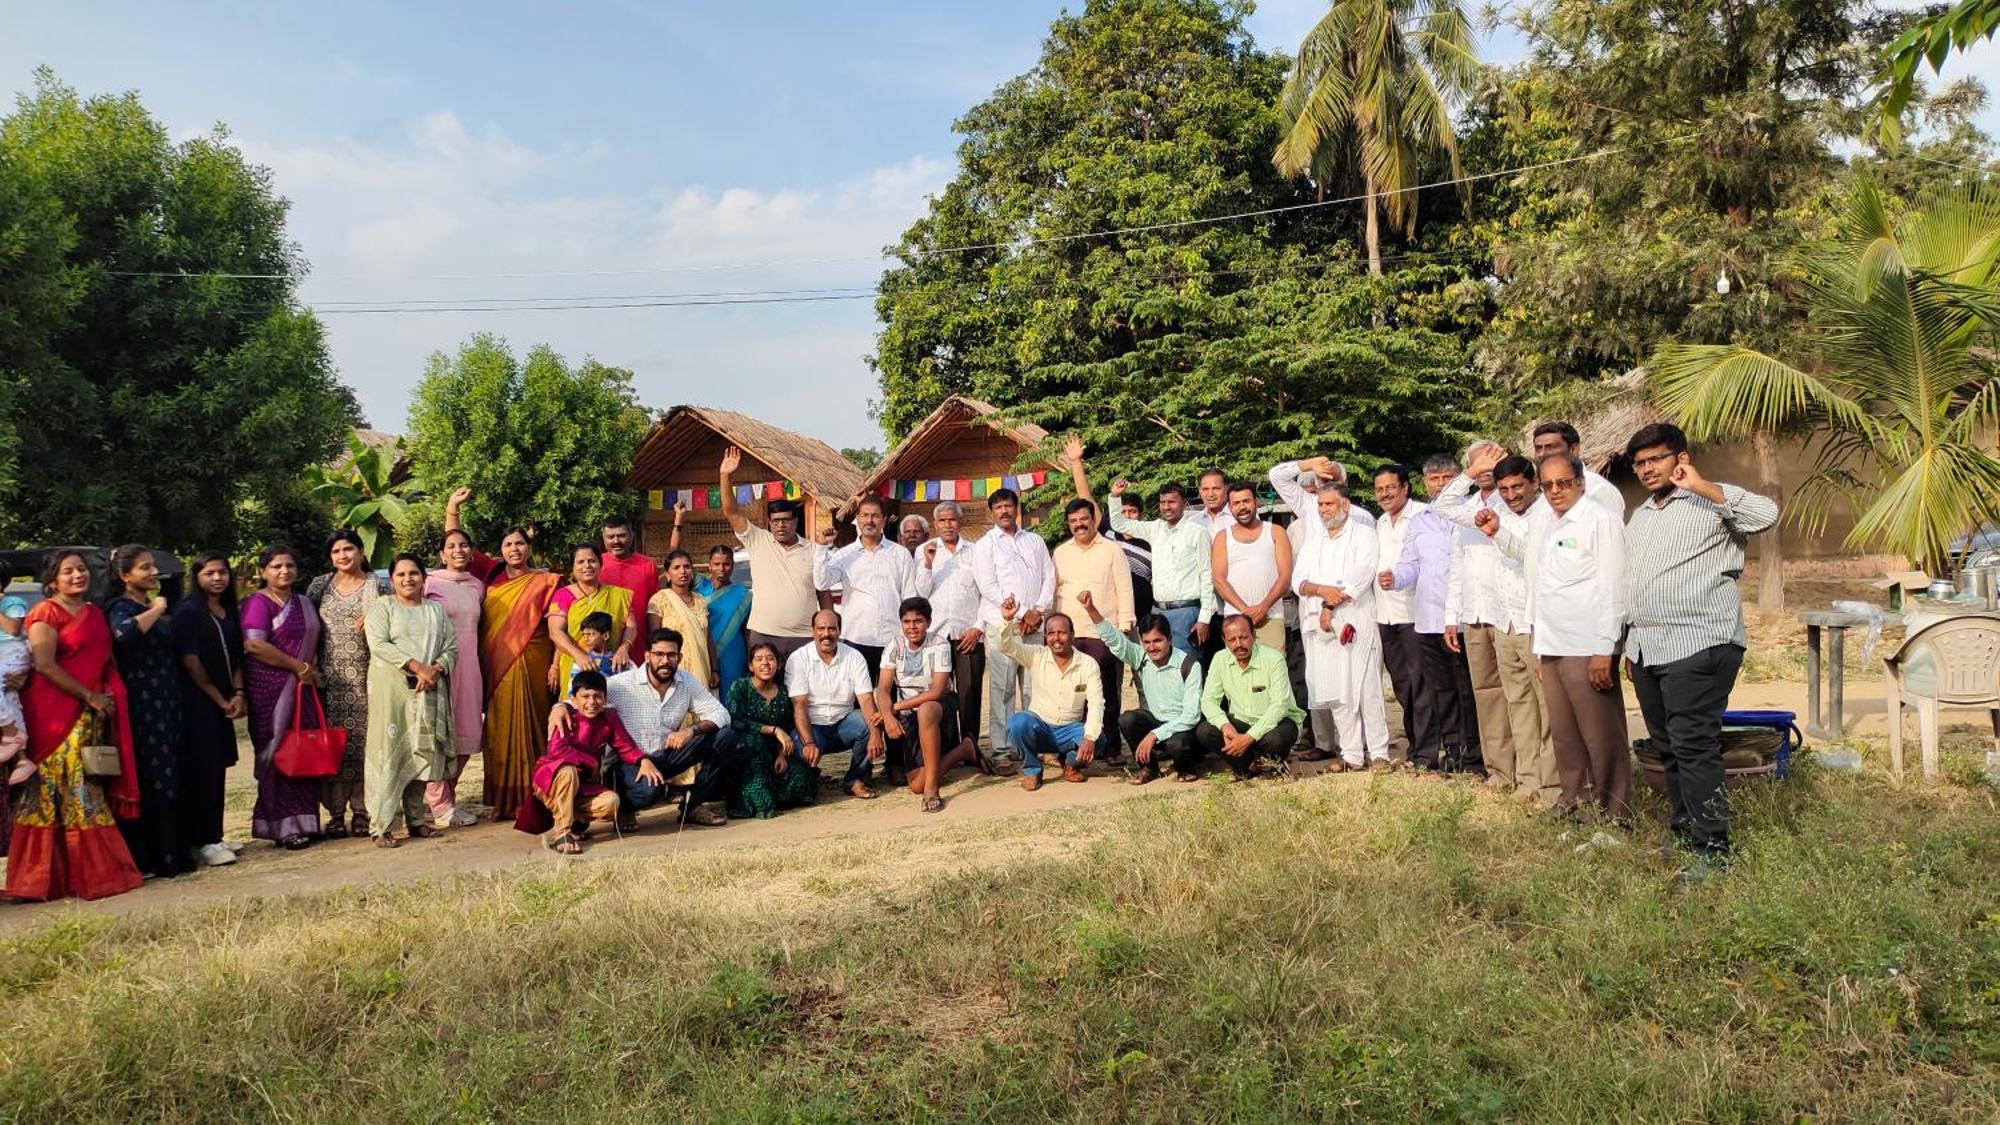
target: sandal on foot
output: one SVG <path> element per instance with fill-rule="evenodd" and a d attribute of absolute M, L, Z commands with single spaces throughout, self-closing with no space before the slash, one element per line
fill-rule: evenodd
<path fill-rule="evenodd" d="M 441 831 L 432 825 L 419 823 L 410 827 L 409 834 L 412 838 L 433 838 L 442 835 Z"/>
<path fill-rule="evenodd" d="M 307 848 L 312 843 L 311 838 L 305 835 L 294 835 L 286 837 L 279 841 L 278 846 L 286 850 L 297 851 Z"/>
<path fill-rule="evenodd" d="M 857 799 L 870 800 L 877 798 L 877 793 L 863 782 L 855 782 L 846 787 L 849 795 Z"/>
<path fill-rule="evenodd" d="M 1142 767 L 1131 779 L 1131 785 L 1145 785 L 1157 779 L 1160 775 L 1158 771 L 1148 764 Z"/>
<path fill-rule="evenodd" d="M 322 836 L 327 839 L 341 839 L 349 837 L 350 830 L 345 820 L 336 820 L 328 823 L 323 829 Z"/>
<path fill-rule="evenodd" d="M 583 849 L 582 843 L 572 834 L 566 833 L 550 842 L 549 847 L 558 854 L 574 856 L 580 854 Z"/>
<path fill-rule="evenodd" d="M 942 811 L 945 806 L 945 801 L 940 797 L 928 797 L 923 800 L 921 808 L 924 813 L 934 813 Z"/>
<path fill-rule="evenodd" d="M 374 838 L 374 846 L 378 848 L 396 848 L 401 846 L 400 843 L 393 835 L 386 833 Z"/>
<path fill-rule="evenodd" d="M 1200 780 L 1200 775 L 1192 772 L 1182 771 L 1177 774 L 1176 781 L 1180 783 L 1192 783 Z"/>

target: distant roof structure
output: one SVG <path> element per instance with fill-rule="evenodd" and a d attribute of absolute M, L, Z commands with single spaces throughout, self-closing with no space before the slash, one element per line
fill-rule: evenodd
<path fill-rule="evenodd" d="M 967 428 L 975 426 L 989 428 L 1009 438 L 1024 451 L 1043 444 L 1049 435 L 1042 427 L 1029 423 L 1011 423 L 1004 418 L 999 408 L 970 396 L 955 395 L 948 398 L 909 431 L 907 435 L 878 462 L 861 483 L 859 492 L 874 492 L 884 480 L 895 480 L 912 468 L 922 465 L 951 445 Z"/>
<path fill-rule="evenodd" d="M 390 469 L 392 482 L 400 482 L 410 476 L 411 469 L 408 448 L 402 444 L 404 440 L 402 435 L 366 428 L 357 428 L 351 431 L 353 436 L 369 447 L 384 455 L 395 455 Z M 349 467 L 353 457 L 344 440 L 341 449 L 325 463 L 328 469 L 337 471 Z"/>
<path fill-rule="evenodd" d="M 1579 455 L 1588 467 L 1603 472 L 1623 457 L 1628 440 L 1638 429 L 1667 418 L 1654 404 L 1647 390 L 1648 375 L 1644 368 L 1634 368 L 1601 384 L 1597 402 L 1565 419 L 1577 428 L 1581 440 Z M 1538 419 L 1523 430 L 1523 448 L 1531 448 L 1533 427 L 1541 422 L 1558 419 Z"/>
<path fill-rule="evenodd" d="M 627 489 L 648 488 L 676 468 L 704 443 L 706 433 L 716 433 L 836 509 L 860 490 L 862 472 L 828 444 L 734 411 L 688 404 L 672 407 L 655 422 L 645 436 L 626 477 Z"/>

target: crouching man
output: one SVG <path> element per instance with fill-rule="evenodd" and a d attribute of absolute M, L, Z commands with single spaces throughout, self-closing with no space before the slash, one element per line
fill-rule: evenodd
<path fill-rule="evenodd" d="M 1238 781 L 1249 778 L 1260 761 L 1284 762 L 1297 738 L 1298 722 L 1304 714 L 1295 706 L 1288 669 L 1281 651 L 1257 643 L 1249 618 L 1238 613 L 1225 619 L 1222 628 L 1225 651 L 1216 655 L 1207 672 L 1202 699 L 1203 721 L 1196 727 L 1196 740 L 1204 752 L 1221 754 Z"/>

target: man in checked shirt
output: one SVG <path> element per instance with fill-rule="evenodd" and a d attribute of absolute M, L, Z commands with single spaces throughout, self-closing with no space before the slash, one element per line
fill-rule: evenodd
<path fill-rule="evenodd" d="M 1742 660 L 1746 636 L 1737 582 L 1743 566 L 1747 536 L 1772 528 L 1780 513 L 1776 501 L 1738 487 L 1706 481 L 1689 457 L 1686 435 L 1675 425 L 1659 423 L 1640 428 L 1628 441 L 1627 454 L 1648 497 L 1630 515 L 1626 530 L 1626 575 L 1630 621 L 1625 650 L 1629 674 L 1652 742 L 1663 758 L 1675 838 L 1700 861 L 1690 873 L 1697 882 L 1728 852 L 1728 812 L 1721 753 L 1721 719 Z"/>

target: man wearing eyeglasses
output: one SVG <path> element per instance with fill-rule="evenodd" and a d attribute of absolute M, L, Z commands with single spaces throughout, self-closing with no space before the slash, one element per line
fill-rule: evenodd
<path fill-rule="evenodd" d="M 1537 473 L 1546 507 L 1535 509 L 1524 529 L 1504 526 L 1489 508 L 1476 515 L 1477 525 L 1511 557 L 1523 560 L 1527 586 L 1527 608 L 1561 790 L 1555 809 L 1563 815 L 1577 813 L 1588 800 L 1603 819 L 1621 826 L 1629 820 L 1630 743 L 1615 657 L 1626 618 L 1625 529 L 1598 503 L 1583 503 L 1586 482 L 1581 460 L 1564 452 L 1543 459 Z"/>
<path fill-rule="evenodd" d="M 1628 442 L 1627 453 L 1648 496 L 1633 512 L 1626 529 L 1626 582 L 1631 598 L 1631 626 L 1626 651 L 1629 671 L 1651 739 L 1664 763 L 1675 838 L 1701 861 L 1696 879 L 1728 852 L 1728 813 L 1721 754 L 1721 717 L 1741 663 L 1746 637 L 1737 585 L 1748 536 L 1773 527 L 1780 513 L 1777 502 L 1735 486 L 1708 482 L 1692 462 L 1682 430 L 1662 422 L 1642 428 Z"/>

